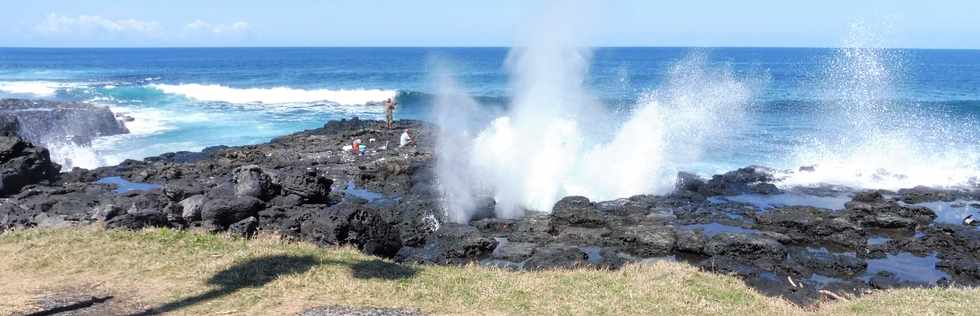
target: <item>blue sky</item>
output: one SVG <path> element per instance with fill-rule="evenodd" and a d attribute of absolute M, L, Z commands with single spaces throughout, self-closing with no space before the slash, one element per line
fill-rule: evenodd
<path fill-rule="evenodd" d="M 421 0 L 411 1 L 359 0 L 318 1 L 314 0 L 283 0 L 267 1 L 245 0 L 155 0 L 133 1 L 97 0 L 0 0 L 0 46 L 138 47 L 143 46 L 510 46 L 526 25 L 549 10 L 555 1 L 512 0 L 468 1 Z M 840 1 L 791 1 L 787 0 L 701 1 L 608 0 L 588 5 L 588 17 L 569 16 L 569 20 L 587 19 L 592 33 L 590 43 L 596 46 L 778 46 L 829 47 L 842 45 L 856 21 L 874 26 L 876 36 L 882 38 L 880 46 L 938 48 L 980 48 L 980 0 L 918 1 L 894 0 Z M 563 6 L 582 6 L 581 1 L 564 1 Z"/>

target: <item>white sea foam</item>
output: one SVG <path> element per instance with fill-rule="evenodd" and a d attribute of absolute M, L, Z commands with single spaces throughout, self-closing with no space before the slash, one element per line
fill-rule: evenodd
<path fill-rule="evenodd" d="M 61 165 L 63 171 L 69 171 L 75 167 L 91 169 L 106 165 L 107 161 L 101 156 L 97 150 L 90 146 L 84 145 L 80 145 L 69 142 L 45 143 L 44 145 L 49 151 L 53 161 Z"/>
<path fill-rule="evenodd" d="M 149 86 L 170 94 L 174 94 L 201 101 L 210 101 L 246 104 L 251 103 L 281 104 L 292 103 L 329 102 L 344 105 L 362 105 L 372 103 L 377 103 L 396 96 L 397 91 L 393 90 L 369 89 L 340 89 L 336 90 L 324 89 L 305 90 L 286 87 L 262 88 L 235 88 L 219 85 L 187 84 L 172 85 L 168 84 L 153 84 Z"/>
<path fill-rule="evenodd" d="M 55 95 L 56 92 L 61 89 L 71 88 L 77 85 L 69 83 L 46 81 L 0 81 L 0 91 L 13 94 L 17 94 L 32 95 L 38 97 L 49 97 Z"/>
<path fill-rule="evenodd" d="M 202 112 L 184 113 L 180 113 L 163 109 L 155 108 L 128 106 L 120 106 L 114 105 L 109 107 L 114 113 L 130 117 L 134 120 L 123 122 L 132 135 L 151 135 L 160 133 L 178 128 L 180 124 L 188 123 L 203 122 L 209 120 L 208 114 Z"/>

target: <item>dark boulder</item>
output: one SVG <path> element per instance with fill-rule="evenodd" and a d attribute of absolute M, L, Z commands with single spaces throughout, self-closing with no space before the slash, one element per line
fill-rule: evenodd
<path fill-rule="evenodd" d="M 272 175 L 264 169 L 256 165 L 249 165 L 237 168 L 232 171 L 232 182 L 234 185 L 235 195 L 242 197 L 251 197 L 263 200 L 267 200 L 279 194 L 279 186 L 275 183 L 273 175 Z"/>
<path fill-rule="evenodd" d="M 677 240 L 675 233 L 671 227 L 667 226 L 638 225 L 623 227 L 622 231 L 617 231 L 615 235 L 624 250 L 633 255 L 644 257 L 662 256 L 668 254 L 673 250 Z"/>
<path fill-rule="evenodd" d="M 509 237 L 511 241 L 522 242 L 528 242 L 543 243 L 551 241 L 556 237 L 552 235 L 552 224 L 553 220 L 551 216 L 540 214 L 530 214 L 515 220 L 514 224 L 506 226 L 513 231 Z"/>
<path fill-rule="evenodd" d="M 189 197 L 202 194 L 206 192 L 205 188 L 199 179 L 182 179 L 180 180 L 168 180 L 162 187 L 162 192 L 166 197 L 172 201 L 178 202 L 188 198 Z"/>
<path fill-rule="evenodd" d="M 772 174 L 772 170 L 764 167 L 756 166 L 751 166 L 736 170 L 720 175 L 715 175 L 701 187 L 700 193 L 706 196 L 725 195 L 735 195 L 750 192 L 772 194 L 779 193 L 779 190 L 770 184 L 768 184 L 776 180 Z"/>
<path fill-rule="evenodd" d="M 180 201 L 179 204 L 182 210 L 181 217 L 186 221 L 196 221 L 201 219 L 203 207 L 206 201 L 205 195 L 201 194 L 188 197 Z"/>
<path fill-rule="evenodd" d="M 677 229 L 675 232 L 675 247 L 678 251 L 699 254 L 703 253 L 707 241 L 703 231 L 692 229 Z"/>
<path fill-rule="evenodd" d="M 552 225 L 561 226 L 601 227 L 605 225 L 606 220 L 595 205 L 587 198 L 580 196 L 566 197 L 558 201 L 554 207 L 551 215 L 552 219 Z"/>
<path fill-rule="evenodd" d="M 497 240 L 498 244 L 492 252 L 493 258 L 515 262 L 520 262 L 528 258 L 534 254 L 534 250 L 538 245 L 533 243 L 515 242 L 511 242 L 502 238 Z"/>
<path fill-rule="evenodd" d="M 933 221 L 937 216 L 931 209 L 921 206 L 914 206 L 902 205 L 895 201 L 878 199 L 871 202 L 865 202 L 853 200 L 845 204 L 846 209 L 845 211 L 850 218 L 864 226 L 884 228 L 912 228 L 919 224 L 924 225 Z"/>
<path fill-rule="evenodd" d="M 212 230 L 223 230 L 227 229 L 229 225 L 252 216 L 256 216 L 258 211 L 263 208 L 263 202 L 251 196 L 244 196 L 240 197 L 218 198 L 207 200 L 201 208 L 201 216 L 208 228 Z"/>
<path fill-rule="evenodd" d="M 759 225 L 769 230 L 781 233 L 794 242 L 803 242 L 826 241 L 849 247 L 863 246 L 865 242 L 862 228 L 845 217 L 840 217 L 830 210 L 809 207 L 793 206 L 772 209 L 758 215 L 756 219 Z"/>
<path fill-rule="evenodd" d="M 452 264 L 458 264 L 477 261 L 482 258 L 491 254 L 498 244 L 496 240 L 482 236 L 477 229 L 469 225 L 451 224 L 444 224 L 430 237 L 425 245 L 421 247 L 404 247 L 397 253 L 396 260 L 406 262 Z"/>
<path fill-rule="evenodd" d="M 167 200 L 162 195 L 155 193 L 147 193 L 143 194 L 140 192 L 134 192 L 137 194 L 127 199 L 129 203 L 126 212 L 128 214 L 132 214 L 137 215 L 155 213 L 166 214 Z"/>
<path fill-rule="evenodd" d="M 402 246 L 397 223 L 397 218 L 392 209 L 376 208 L 370 205 L 347 202 L 342 203 L 314 212 L 310 218 L 301 224 L 300 228 L 302 237 L 307 240 L 320 244 L 329 245 L 353 245 L 367 253 L 387 257 L 393 257 Z"/>
<path fill-rule="evenodd" d="M 603 245 L 607 244 L 612 233 L 610 229 L 602 227 L 598 228 L 578 227 L 565 227 L 558 232 L 557 239 L 564 243 L 586 245 Z"/>
<path fill-rule="evenodd" d="M 743 258 L 752 260 L 759 259 L 776 259 L 780 261 L 786 256 L 786 248 L 776 240 L 753 234 L 733 233 L 724 232 L 716 235 L 707 241 L 705 248 L 705 253 L 714 256 L 723 256 Z"/>
<path fill-rule="evenodd" d="M 307 170 L 301 173 L 284 175 L 279 177 L 279 184 L 284 195 L 295 195 L 301 198 L 306 203 L 326 203 L 330 193 L 330 189 L 333 181 L 323 176 L 319 175 L 313 170 Z"/>
<path fill-rule="evenodd" d="M 8 229 L 33 227 L 37 225 L 34 221 L 34 216 L 38 213 L 30 209 L 24 208 L 13 203 L 0 203 L 0 233 Z"/>
<path fill-rule="evenodd" d="M 251 238 L 256 234 L 259 222 L 256 217 L 253 216 L 237 222 L 229 226 L 228 233 L 232 236 L 246 239 Z"/>
<path fill-rule="evenodd" d="M 588 254 L 580 249 L 581 248 L 559 245 L 551 245 L 537 248 L 532 256 L 524 263 L 524 268 L 532 270 L 563 269 L 567 269 L 587 266 L 590 264 Z"/>
<path fill-rule="evenodd" d="M 871 203 L 880 202 L 884 201 L 884 197 L 880 190 L 872 190 L 868 191 L 864 191 L 853 194 L 852 201 L 862 202 L 867 203 Z"/>
<path fill-rule="evenodd" d="M 694 192 L 703 192 L 706 184 L 705 180 L 699 176 L 695 174 L 686 172 L 678 172 L 677 179 L 675 185 L 675 192 L 681 192 L 685 191 Z"/>
<path fill-rule="evenodd" d="M 933 188 L 922 186 L 918 186 L 908 189 L 901 189 L 897 191 L 897 195 L 901 196 L 901 200 L 906 203 L 913 204 L 938 201 L 942 201 L 951 202 L 955 200 L 960 196 L 959 192 Z"/>
<path fill-rule="evenodd" d="M 93 220 L 103 221 L 107 221 L 115 217 L 126 213 L 126 210 L 116 205 L 112 204 L 103 204 L 105 205 L 100 205 L 95 208 L 92 215 Z"/>
<path fill-rule="evenodd" d="M 137 230 L 150 227 L 164 227 L 168 224 L 166 216 L 162 213 L 152 213 L 132 214 L 128 213 L 117 216 L 105 222 L 106 228 L 113 229 L 122 229 Z"/>
<path fill-rule="evenodd" d="M 51 161 L 49 151 L 42 147 L 38 147 L 17 137 L 0 136 L 0 196 L 7 196 L 18 193 L 23 187 L 33 184 L 54 182 L 57 178 L 61 167 L 57 164 Z"/>
<path fill-rule="evenodd" d="M 410 195 L 402 198 L 396 209 L 397 223 L 397 227 L 401 241 L 404 246 L 418 246 L 424 244 L 431 235 L 440 228 L 442 220 L 440 218 L 441 211 L 435 201 L 422 197 L 414 195 Z"/>

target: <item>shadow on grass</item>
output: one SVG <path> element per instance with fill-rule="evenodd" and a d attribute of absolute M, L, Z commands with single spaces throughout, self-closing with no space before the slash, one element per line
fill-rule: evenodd
<path fill-rule="evenodd" d="M 373 279 L 394 280 L 412 278 L 417 273 L 416 269 L 408 266 L 392 263 L 376 259 L 367 261 L 360 261 L 350 266 L 352 272 L 352 276 L 358 279 Z"/>
<path fill-rule="evenodd" d="M 55 315 L 63 313 L 68 313 L 74 311 L 84 309 L 93 306 L 93 305 L 103 303 L 112 299 L 112 296 L 106 296 L 101 298 L 97 297 L 92 297 L 89 299 L 74 303 L 49 309 L 24 315 L 26 316 L 42 316 Z"/>
<path fill-rule="evenodd" d="M 337 265 L 348 266 L 351 270 L 352 276 L 359 279 L 374 279 L 393 280 L 410 278 L 415 276 L 417 270 L 410 267 L 378 260 L 362 260 L 353 262 L 337 261 L 322 261 L 314 256 L 303 256 L 278 255 L 254 259 L 237 264 L 212 276 L 206 283 L 219 287 L 208 292 L 162 305 L 133 315 L 154 315 L 167 313 L 232 294 L 241 289 L 261 287 L 281 277 L 304 273 L 319 265 Z"/>

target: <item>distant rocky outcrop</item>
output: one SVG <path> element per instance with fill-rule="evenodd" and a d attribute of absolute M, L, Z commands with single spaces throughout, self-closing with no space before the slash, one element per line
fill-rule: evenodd
<path fill-rule="evenodd" d="M 48 101 L 42 100 L 0 99 L 0 122 L 17 121 L 16 131 L 18 135 L 27 140 L 36 144 L 45 144 L 70 142 L 81 145 L 89 144 L 95 137 L 130 133 L 123 123 L 106 107 L 101 107 L 85 103 Z"/>

